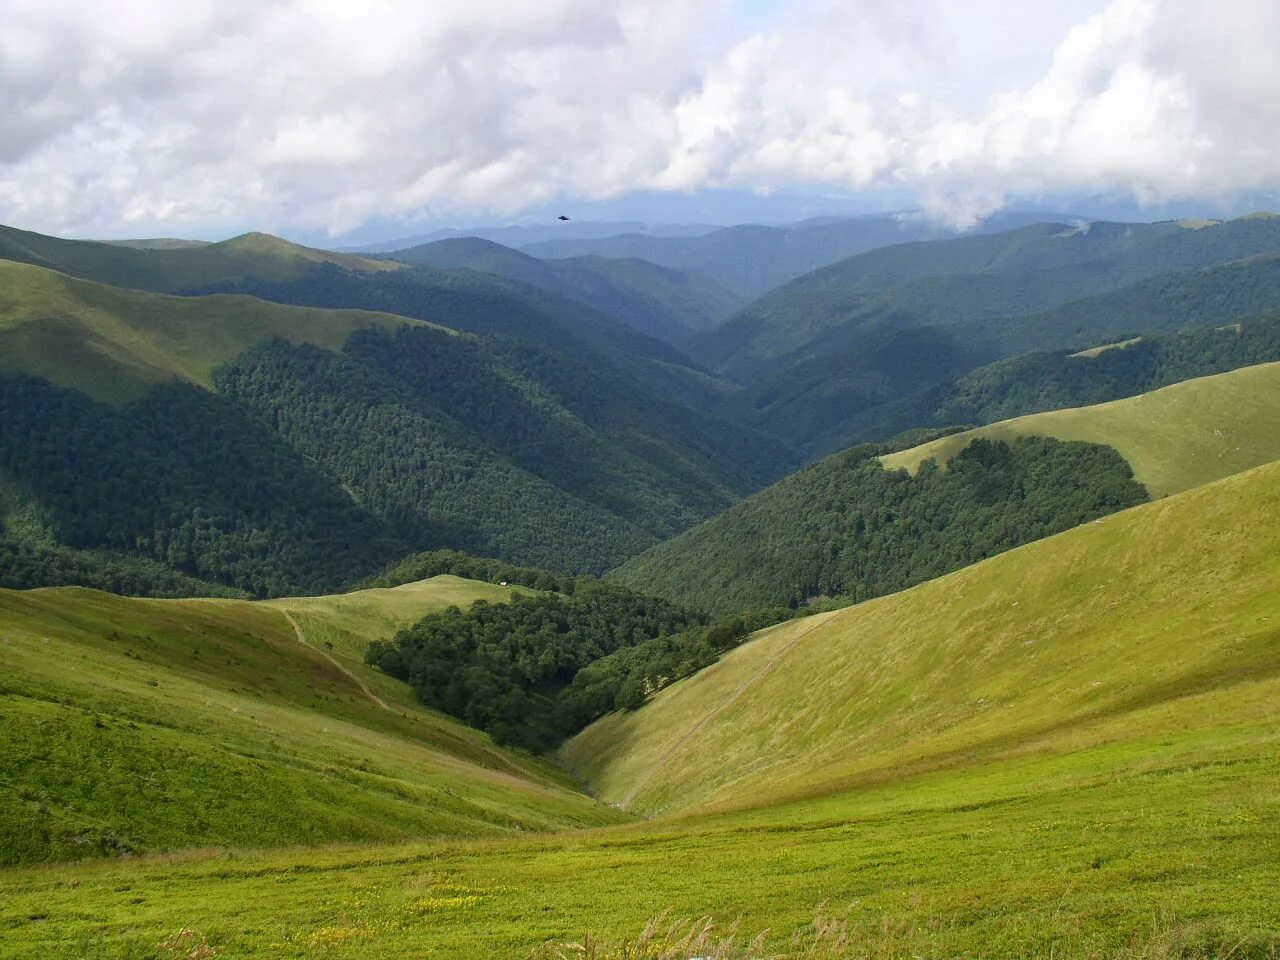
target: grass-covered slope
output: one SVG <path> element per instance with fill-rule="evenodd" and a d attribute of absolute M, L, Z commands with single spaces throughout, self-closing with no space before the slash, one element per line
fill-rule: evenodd
<path fill-rule="evenodd" d="M 1178 492 L 1280 458 L 1280 363 L 1269 363 L 1187 381 L 1135 397 L 1087 407 L 1054 411 L 1017 418 L 949 436 L 881 458 L 887 468 L 914 471 L 928 458 L 944 463 L 975 439 L 1002 440 L 1026 436 L 1044 436 L 1109 445 L 1119 451 L 1133 468 L 1135 477 L 1156 497 Z"/>
<path fill-rule="evenodd" d="M 229 600 L 137 600 L 75 588 L 0 593 L 0 863 L 7 864 L 199 846 L 265 846 L 416 837 L 432 834 L 480 834 L 608 821 L 611 815 L 563 786 L 547 771 L 497 749 L 481 735 L 389 692 L 386 678 L 371 692 L 358 672 L 324 647 L 354 644 L 357 616 L 368 639 L 384 639 L 405 618 L 481 596 L 501 600 L 508 590 L 444 579 L 390 591 L 282 602 L 278 607 Z M 303 631 L 301 640 L 283 611 L 289 611 Z"/>
<path fill-rule="evenodd" d="M 1280 314 L 1271 314 L 1224 325 L 1162 333 L 1150 333 L 1078 351 L 1038 352 L 991 364 L 903 399 L 864 411 L 821 436 L 815 444 L 820 452 L 841 449 L 859 442 L 885 439 L 909 429 L 945 427 L 960 424 L 983 424 L 1053 409 L 1103 403 L 1200 377 L 1212 375 L 1247 366 L 1280 360 Z"/>
<path fill-rule="evenodd" d="M 401 267 L 393 262 L 312 249 L 267 234 L 251 233 L 216 243 L 176 245 L 168 244 L 110 243 L 63 239 L 0 225 L 0 258 L 42 266 L 84 279 L 112 285 L 172 294 L 222 281 L 253 276 L 274 281 L 294 280 L 322 263 L 357 272 L 393 272 Z"/>
<path fill-rule="evenodd" d="M 354 330 L 370 327 L 393 328 L 422 322 L 388 314 L 357 310 L 326 310 L 281 305 L 243 296 L 177 297 L 152 294 L 80 280 L 45 268 L 0 259 L 0 371 L 21 371 L 113 403 L 138 397 L 158 383 L 176 379 L 211 387 L 213 370 L 258 343 L 277 337 L 337 351 Z"/>
<path fill-rule="evenodd" d="M 638 780 L 652 783 L 636 803 L 680 807 L 723 797 L 739 809 L 553 836 L 314 850 L 206 853 L 0 872 L 0 955 L 10 958 L 214 956 L 367 959 L 439 955 L 460 960 L 578 956 L 586 934 L 601 957 L 636 956 L 635 939 L 650 917 L 711 917 L 739 933 L 737 949 L 691 948 L 655 956 L 756 958 L 744 945 L 763 930 L 764 955 L 811 960 L 906 957 L 1100 959 L 1269 958 L 1280 948 L 1280 859 L 1277 625 L 1280 621 L 1277 467 L 1268 467 L 1073 531 L 925 586 L 820 620 L 781 625 L 634 714 L 601 723 L 576 747 L 584 764 L 607 751 L 598 782 L 621 797 Z M 745 808 L 792 790 L 821 793 L 801 802 Z M 650 779 L 653 762 L 674 746 L 671 763 Z M 817 625 L 788 652 L 777 649 Z"/>
<path fill-rule="evenodd" d="M 1054 482 L 1056 457 L 1039 457 L 1016 466 L 992 460 L 988 444 L 973 452 L 975 437 L 1005 445 L 1033 437 L 1108 447 L 1152 497 L 1164 496 L 1280 458 L 1280 362 L 1189 380 L 1148 394 L 1094 406 L 1048 412 L 993 424 L 880 456 L 881 472 L 867 458 L 876 451 L 869 445 L 831 456 L 735 505 L 718 516 L 628 561 L 613 573 L 621 581 L 688 604 L 719 612 L 797 602 L 813 595 L 844 594 L 856 600 L 901 588 L 1087 519 L 1080 505 L 1099 515 L 1136 502 L 1119 497 L 1107 474 L 1081 464 Z M 954 481 L 946 479 L 948 461 L 966 449 L 971 451 Z M 916 476 L 926 459 L 941 465 Z"/>
<path fill-rule="evenodd" d="M 564 759 L 604 798 L 646 812 L 713 806 L 746 806 L 1017 757 L 1046 760 L 1104 746 L 1120 754 L 1128 743 L 1182 737 L 1196 729 L 1230 742 L 1257 736 L 1268 722 L 1275 743 L 1280 662 L 1280 467 L 1269 465 L 1161 502 L 1153 503 L 1006 554 L 902 593 L 768 630 L 695 677 L 668 689 L 640 711 L 604 719 L 563 748 Z"/>

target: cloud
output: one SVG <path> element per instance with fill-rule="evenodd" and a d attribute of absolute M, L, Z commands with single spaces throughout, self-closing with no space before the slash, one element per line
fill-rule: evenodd
<path fill-rule="evenodd" d="M 244 226 L 343 232 L 370 220 L 513 215 L 564 197 L 603 199 L 638 191 L 831 185 L 847 191 L 891 187 L 913 190 L 934 214 L 961 225 L 991 213 L 1009 198 L 1075 189 L 1130 195 L 1149 202 L 1280 187 L 1278 156 L 1280 7 L 1271 0 L 1075 0 L 1053 5 L 917 0 L 796 3 L 767 20 L 767 32 L 739 32 L 731 0 L 552 0 L 518 5 L 502 0 L 373 0 L 363 5 L 324 0 L 187 0 L 181 5 L 135 0 L 86 5 L 69 0 L 11 0 L 0 42 L 0 92 L 8 106 L 0 135 L 0 219 L 35 228 L 79 233 L 210 232 Z"/>

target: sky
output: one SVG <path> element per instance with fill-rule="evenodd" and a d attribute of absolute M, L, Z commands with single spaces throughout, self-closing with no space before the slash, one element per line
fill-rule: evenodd
<path fill-rule="evenodd" d="M 1095 198 L 1155 212 L 1175 207 L 1228 210 L 1280 190 L 1280 7 L 1276 0 L 760 0 L 364 0 L 6 0 L 0 41 L 0 223 L 69 236 L 225 236 L 255 228 L 298 238 L 377 239 L 431 226 L 536 221 L 558 213 L 605 218 L 722 222 L 914 208 L 960 229 L 1010 205 L 1051 207 L 1067 198 Z"/>

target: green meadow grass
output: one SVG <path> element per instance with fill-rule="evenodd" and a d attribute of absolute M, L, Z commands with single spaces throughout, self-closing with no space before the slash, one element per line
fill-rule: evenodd
<path fill-rule="evenodd" d="M 1274 958 L 1280 951 L 1280 573 L 1280 464 L 1138 508 L 1004 555 L 910 591 L 766 632 L 635 713 L 597 723 L 563 751 L 607 799 L 634 795 L 635 809 L 668 815 L 612 827 L 525 836 L 259 851 L 219 850 L 11 869 L 0 874 L 0 957 L 296 957 L 373 958 L 676 957 L 657 945 L 643 954 L 606 945 L 638 936 L 652 917 L 710 917 L 744 941 L 763 933 L 764 953 L 800 957 Z"/>
<path fill-rule="evenodd" d="M 619 815 L 582 797 L 548 764 L 498 749 L 483 735 L 415 703 L 382 677 L 390 710 L 374 702 L 323 649 L 301 644 L 283 613 L 269 604 L 230 600 L 135 600 L 75 587 L 0 593 L 0 865 L 213 845 L 271 846 L 339 841 L 403 839 L 437 834 L 483 834 L 616 821 Z M 301 618 L 314 629 L 323 624 L 325 607 L 335 611 L 335 625 L 321 635 L 339 637 L 358 609 L 368 612 L 371 634 L 386 636 L 416 607 L 420 614 L 479 595 L 498 600 L 508 591 L 483 585 L 474 589 L 447 578 L 361 598 L 349 609 L 339 598 L 291 601 L 309 609 Z"/>
<path fill-rule="evenodd" d="M 1280 417 L 1275 416 L 1280 399 L 1280 363 L 1269 363 L 1183 382 L 1142 395 L 1097 405 L 1046 412 L 1004 421 L 957 434 L 880 458 L 887 468 L 916 471 L 924 460 L 932 458 L 944 463 L 979 437 L 1006 441 L 1020 436 L 1041 435 L 1113 446 L 1130 463 L 1136 477 L 1154 497 L 1177 493 L 1280 458 Z"/>
<path fill-rule="evenodd" d="M 176 297 L 119 288 L 80 280 L 37 266 L 0 260 L 0 369 L 42 376 L 61 386 L 76 388 L 102 401 L 121 402 L 143 395 L 159 382 L 176 379 L 211 387 L 213 370 L 261 341 L 277 336 L 338 351 L 352 331 L 373 326 L 391 329 L 420 322 L 397 316 L 358 310 L 335 310 L 287 306 L 243 296 Z"/>

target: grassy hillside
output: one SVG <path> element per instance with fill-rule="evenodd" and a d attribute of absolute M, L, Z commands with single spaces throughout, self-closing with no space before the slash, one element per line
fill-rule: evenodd
<path fill-rule="evenodd" d="M 745 300 L 699 275 L 633 258 L 578 257 L 544 261 L 516 250 L 478 238 L 456 238 L 396 251 L 390 256 L 399 261 L 432 266 L 441 269 L 471 269 L 527 283 L 553 294 L 578 300 L 619 319 L 638 330 L 670 343 L 680 343 L 692 334 L 716 327 L 744 305 Z"/>
<path fill-rule="evenodd" d="M 1194 729 L 1236 741 L 1276 742 L 1280 680 L 1280 595 L 1273 588 L 1280 570 L 1280 467 L 1271 465 L 1047 539 L 897 595 L 771 629 L 692 679 L 667 689 L 643 710 L 602 720 L 563 748 L 564 759 L 606 799 L 649 813 L 715 805 L 740 807 L 1007 759 L 1061 757 L 1105 747 L 1116 756 L 1166 736 L 1176 743 Z"/>
<path fill-rule="evenodd" d="M 174 379 L 211 387 L 213 370 L 258 343 L 276 336 L 337 351 L 354 330 L 372 326 L 390 329 L 419 322 L 388 314 L 354 310 L 326 310 L 285 306 L 243 296 L 189 298 L 149 294 L 81 280 L 46 269 L 0 259 L 0 371 L 18 371 L 46 378 L 57 385 L 73 387 L 99 400 L 119 402 L 140 397 L 154 385 Z"/>
<path fill-rule="evenodd" d="M 1184 382 L 1140 396 L 1092 406 L 1031 415 L 956 434 L 881 458 L 887 468 L 915 471 L 926 458 L 944 463 L 977 438 L 1004 440 L 1024 436 L 1046 436 L 1104 444 L 1117 449 L 1133 467 L 1135 478 L 1157 497 L 1175 493 L 1280 458 L 1280 421 L 1275 414 L 1280 405 L 1280 363 L 1269 363 Z"/>
<path fill-rule="evenodd" d="M 736 929 L 738 948 L 718 951 L 704 943 L 661 956 L 758 957 L 744 946 L 762 930 L 767 955 L 826 960 L 851 957 L 1026 958 L 1267 958 L 1280 946 L 1277 711 L 1280 535 L 1277 467 L 1267 467 L 1062 535 L 894 597 L 764 634 L 691 682 L 675 685 L 637 713 L 598 724 L 572 750 L 584 765 L 607 750 L 596 784 L 620 797 L 641 781 L 637 807 L 731 802 L 737 809 L 556 836 L 484 842 L 455 841 L 324 850 L 210 853 L 0 872 L 0 955 L 38 958 L 211 956 L 361 959 L 398 955 L 459 958 L 578 956 L 587 933 L 600 956 L 619 956 L 652 917 L 712 917 L 717 939 Z M 790 791 L 819 791 L 809 800 L 742 808 Z M 668 765 L 652 774 L 654 760 L 675 747 Z"/>
<path fill-rule="evenodd" d="M 912 428 L 988 423 L 1058 408 L 1089 405 L 1127 397 L 1197 377 L 1213 375 L 1241 367 L 1280 360 L 1280 314 L 1274 313 L 1225 325 L 1170 332 L 1150 333 L 1074 352 L 1062 351 L 1031 353 L 982 367 L 958 378 L 860 413 L 815 440 L 818 452 L 833 451 L 861 442 L 885 439 Z"/>
<path fill-rule="evenodd" d="M 1038 414 L 948 436 L 880 457 L 881 470 L 871 458 L 886 448 L 868 445 L 835 454 L 738 503 L 720 515 L 626 562 L 611 574 L 628 585 L 717 613 L 799 602 L 833 594 L 857 601 L 896 590 L 1139 501 L 1128 494 L 1128 472 L 1154 498 L 1183 490 L 1280 458 L 1280 430 L 1275 413 L 1280 402 L 1280 362 L 1180 383 L 1149 394 L 1094 406 Z M 1114 455 L 1115 464 L 1092 447 L 1079 451 L 1019 448 L 1019 441 L 1042 438 L 1099 446 Z M 962 468 L 954 478 L 946 478 L 948 460 Z M 1013 445 L 1013 455 L 996 455 L 1005 443 Z M 931 458 L 945 468 L 919 469 Z M 995 444 L 974 449 L 975 437 Z M 963 462 L 951 460 L 962 451 L 969 451 Z"/>
<path fill-rule="evenodd" d="M 109 243 L 79 240 L 67 240 L 0 225 L 0 259 L 28 263 L 100 283 L 165 293 L 176 293 L 226 280 L 254 276 L 273 281 L 294 280 L 323 263 L 358 272 L 391 272 L 400 268 L 394 262 L 312 249 L 267 234 L 251 233 L 216 243 L 203 244 Z"/>
<path fill-rule="evenodd" d="M 231 600 L 136 600 L 80 589 L 1 591 L 0 689 L 0 863 L 8 864 L 230 843 L 258 847 L 339 841 L 401 839 L 439 833 L 488 834 L 617 819 L 561 785 L 550 772 L 493 747 L 481 734 L 413 705 L 405 695 L 389 696 L 390 707 L 365 691 L 353 670 L 324 650 L 326 640 L 352 648 L 357 617 L 369 640 L 383 639 L 405 619 L 480 596 L 499 601 L 509 590 L 447 579 L 350 597 L 291 600 L 274 607 Z M 291 611 L 304 632 L 302 643 L 282 610 Z"/>

